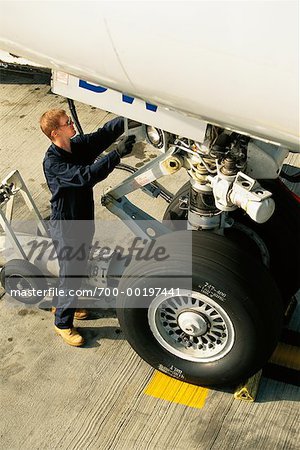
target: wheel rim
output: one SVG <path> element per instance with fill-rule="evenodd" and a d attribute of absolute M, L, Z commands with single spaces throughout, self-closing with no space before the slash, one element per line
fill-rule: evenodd
<path fill-rule="evenodd" d="M 5 277 L 5 288 L 8 292 L 15 291 L 22 291 L 22 294 L 16 297 L 21 297 L 25 299 L 29 296 L 30 297 L 33 288 L 29 281 L 21 275 L 19 274 L 12 274 L 10 275 Z"/>
<path fill-rule="evenodd" d="M 231 349 L 234 343 L 235 334 L 233 324 L 225 310 L 217 303 L 207 296 L 195 291 L 185 290 L 181 289 L 177 296 L 169 296 L 161 295 L 155 298 L 148 309 L 148 319 L 150 328 L 156 340 L 167 350 L 174 355 L 186 360 L 198 362 L 204 362 L 215 361 L 224 357 Z"/>

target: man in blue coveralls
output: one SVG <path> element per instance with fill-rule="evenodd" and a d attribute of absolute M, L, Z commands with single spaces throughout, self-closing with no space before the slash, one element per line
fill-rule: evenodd
<path fill-rule="evenodd" d="M 78 299 L 74 292 L 80 288 L 81 282 L 86 275 L 89 248 L 94 234 L 94 211 L 93 188 L 95 184 L 106 178 L 120 161 L 120 158 L 131 153 L 135 140 L 135 136 L 123 137 L 115 149 L 95 163 L 96 158 L 114 142 L 124 131 L 124 119 L 119 117 L 110 121 L 93 133 L 75 136 L 76 132 L 71 118 L 61 109 L 53 109 L 44 113 L 40 120 L 40 125 L 43 132 L 52 142 L 46 153 L 43 163 L 44 172 L 48 186 L 52 194 L 51 203 L 51 234 L 58 257 L 59 263 L 59 291 L 65 293 L 53 300 L 55 316 L 55 330 L 67 344 L 74 346 L 80 346 L 84 344 L 84 339 L 73 326 L 73 319 L 85 319 L 88 315 L 88 311 L 81 309 L 76 309 Z M 82 251 L 84 245 L 85 251 Z"/>

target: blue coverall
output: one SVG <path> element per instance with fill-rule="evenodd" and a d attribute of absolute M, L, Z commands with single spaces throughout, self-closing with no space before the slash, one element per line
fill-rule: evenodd
<path fill-rule="evenodd" d="M 82 136 L 78 135 L 71 139 L 71 153 L 66 151 L 52 143 L 46 153 L 43 163 L 43 167 L 48 186 L 52 194 L 51 201 L 51 213 L 50 228 L 53 241 L 58 256 L 59 266 L 59 289 L 64 291 L 64 295 L 56 297 L 53 302 L 57 308 L 55 315 L 55 325 L 59 328 L 65 329 L 73 326 L 74 314 L 78 299 L 76 295 L 70 295 L 69 290 L 75 291 L 80 287 L 82 278 L 86 276 L 86 272 L 88 257 L 88 250 L 94 234 L 94 210 L 93 189 L 94 185 L 108 176 L 119 162 L 120 158 L 116 150 L 112 151 L 95 163 L 95 158 L 111 145 L 124 131 L 124 118 L 115 118 L 93 133 Z M 63 253 L 66 248 L 72 248 L 72 255 L 75 255 L 78 249 L 77 257 L 70 257 Z M 84 258 L 79 249 L 84 244 L 86 250 Z"/>

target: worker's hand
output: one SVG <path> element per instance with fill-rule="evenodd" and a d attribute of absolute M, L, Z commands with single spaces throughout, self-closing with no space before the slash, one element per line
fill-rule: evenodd
<path fill-rule="evenodd" d="M 116 149 L 117 152 L 120 157 L 121 158 L 131 153 L 132 149 L 136 139 L 136 136 L 134 135 L 127 136 L 129 137 L 124 136 L 119 142 Z"/>

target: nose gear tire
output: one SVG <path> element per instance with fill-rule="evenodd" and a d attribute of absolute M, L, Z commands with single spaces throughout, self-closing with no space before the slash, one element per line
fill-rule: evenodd
<path fill-rule="evenodd" d="M 258 371 L 268 360 L 276 346 L 280 335 L 283 316 L 283 307 L 279 292 L 268 270 L 258 261 L 246 253 L 227 238 L 210 233 L 190 231 L 179 231 L 158 238 L 154 247 L 164 247 L 171 259 L 161 262 L 152 260 L 144 262 L 133 261 L 124 273 L 119 286 L 119 292 L 150 292 L 150 288 L 158 288 L 165 289 L 165 293 L 146 297 L 142 295 L 128 296 L 120 294 L 117 305 L 117 312 L 121 327 L 129 343 L 140 356 L 153 367 L 173 377 L 196 385 L 223 386 L 237 383 Z M 191 276 L 191 289 L 183 288 L 177 280 Z M 192 268 L 192 273 L 189 272 L 188 267 Z"/>

